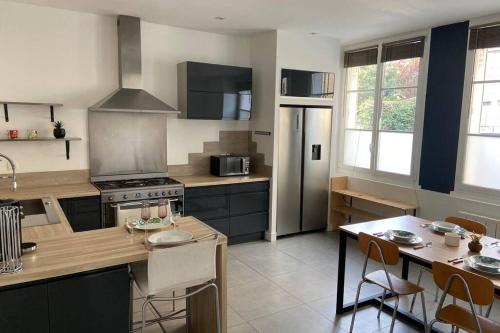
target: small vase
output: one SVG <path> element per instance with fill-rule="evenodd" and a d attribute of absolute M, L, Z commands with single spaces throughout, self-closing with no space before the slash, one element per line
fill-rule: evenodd
<path fill-rule="evenodd" d="M 60 138 L 64 138 L 66 133 L 65 134 L 65 129 L 63 128 L 54 128 L 53 133 L 54 137 L 59 139 Z"/>
<path fill-rule="evenodd" d="M 479 242 L 474 242 L 472 241 L 468 243 L 468 247 L 471 252 L 480 252 L 482 249 L 482 244 Z"/>

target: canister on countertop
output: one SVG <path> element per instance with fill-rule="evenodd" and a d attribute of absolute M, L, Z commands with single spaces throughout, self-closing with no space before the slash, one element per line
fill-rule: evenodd
<path fill-rule="evenodd" d="M 3 200 L 0 203 L 0 250 L 1 256 L 0 269 L 0 273 L 14 273 L 22 270 L 22 264 L 21 257 L 22 253 L 21 248 L 21 228 L 19 206 L 17 201 L 13 200 Z"/>

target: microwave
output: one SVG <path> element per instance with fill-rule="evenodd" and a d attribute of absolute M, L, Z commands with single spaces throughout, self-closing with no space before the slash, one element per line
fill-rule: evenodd
<path fill-rule="evenodd" d="M 248 156 L 226 155 L 215 155 L 210 157 L 210 170 L 213 175 L 222 177 L 224 176 L 247 175 L 249 174 L 250 159 Z"/>

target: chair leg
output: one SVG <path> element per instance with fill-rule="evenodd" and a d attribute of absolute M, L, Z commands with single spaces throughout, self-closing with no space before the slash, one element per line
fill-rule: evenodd
<path fill-rule="evenodd" d="M 435 296 L 434 301 L 437 302 L 439 297 L 439 289 L 437 285 L 435 288 Z"/>
<path fill-rule="evenodd" d="M 351 323 L 349 333 L 352 333 L 357 309 L 360 293 L 361 288 L 363 284 L 366 281 L 362 280 L 358 285 L 355 301 Z"/>
<path fill-rule="evenodd" d="M 377 317 L 379 320 L 381 312 L 384 302 L 386 295 L 386 289 L 384 289 L 381 301 L 378 312 Z"/>
<path fill-rule="evenodd" d="M 144 330 L 146 326 L 145 311 L 147 306 L 148 306 L 150 302 L 147 298 L 143 304 L 142 308 L 141 327 L 141 333 L 144 333 Z"/>
<path fill-rule="evenodd" d="M 396 316 L 398 308 L 399 302 L 399 295 L 396 295 L 395 304 L 392 317 L 391 325 L 390 330 L 389 332 L 392 333 L 394 328 Z"/>
<path fill-rule="evenodd" d="M 426 333 L 428 330 L 428 326 L 427 317 L 426 308 L 424 292 L 423 290 L 421 293 L 420 291 L 422 306 L 423 313 L 424 329 Z"/>
<path fill-rule="evenodd" d="M 216 321 L 217 321 L 216 325 L 217 329 L 217 333 L 221 333 L 220 314 L 219 301 L 218 288 L 216 284 L 214 282 L 212 285 L 214 289 L 215 295 L 216 316 Z"/>
<path fill-rule="evenodd" d="M 490 313 L 492 309 L 494 302 L 494 300 L 488 307 L 488 308 L 485 315 L 486 318 L 489 318 Z"/>
<path fill-rule="evenodd" d="M 414 294 L 412 300 L 411 305 L 409 311 L 411 314 L 413 311 L 414 306 L 417 296 L 417 294 Z M 420 270 L 417 280 L 416 286 L 420 286 L 421 279 L 423 274 L 423 270 Z"/>
<path fill-rule="evenodd" d="M 430 321 L 428 327 L 428 333 L 431 333 L 432 332 L 432 328 L 433 326 L 437 321 L 437 319 L 434 319 Z"/>

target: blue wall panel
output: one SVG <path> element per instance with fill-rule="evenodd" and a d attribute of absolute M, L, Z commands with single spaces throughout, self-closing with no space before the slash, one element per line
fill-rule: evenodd
<path fill-rule="evenodd" d="M 466 59 L 469 21 L 455 24 L 433 28 L 431 34 L 431 38 L 424 121 L 419 183 L 423 189 L 446 193 L 450 193 L 454 188 L 459 133 Z"/>

